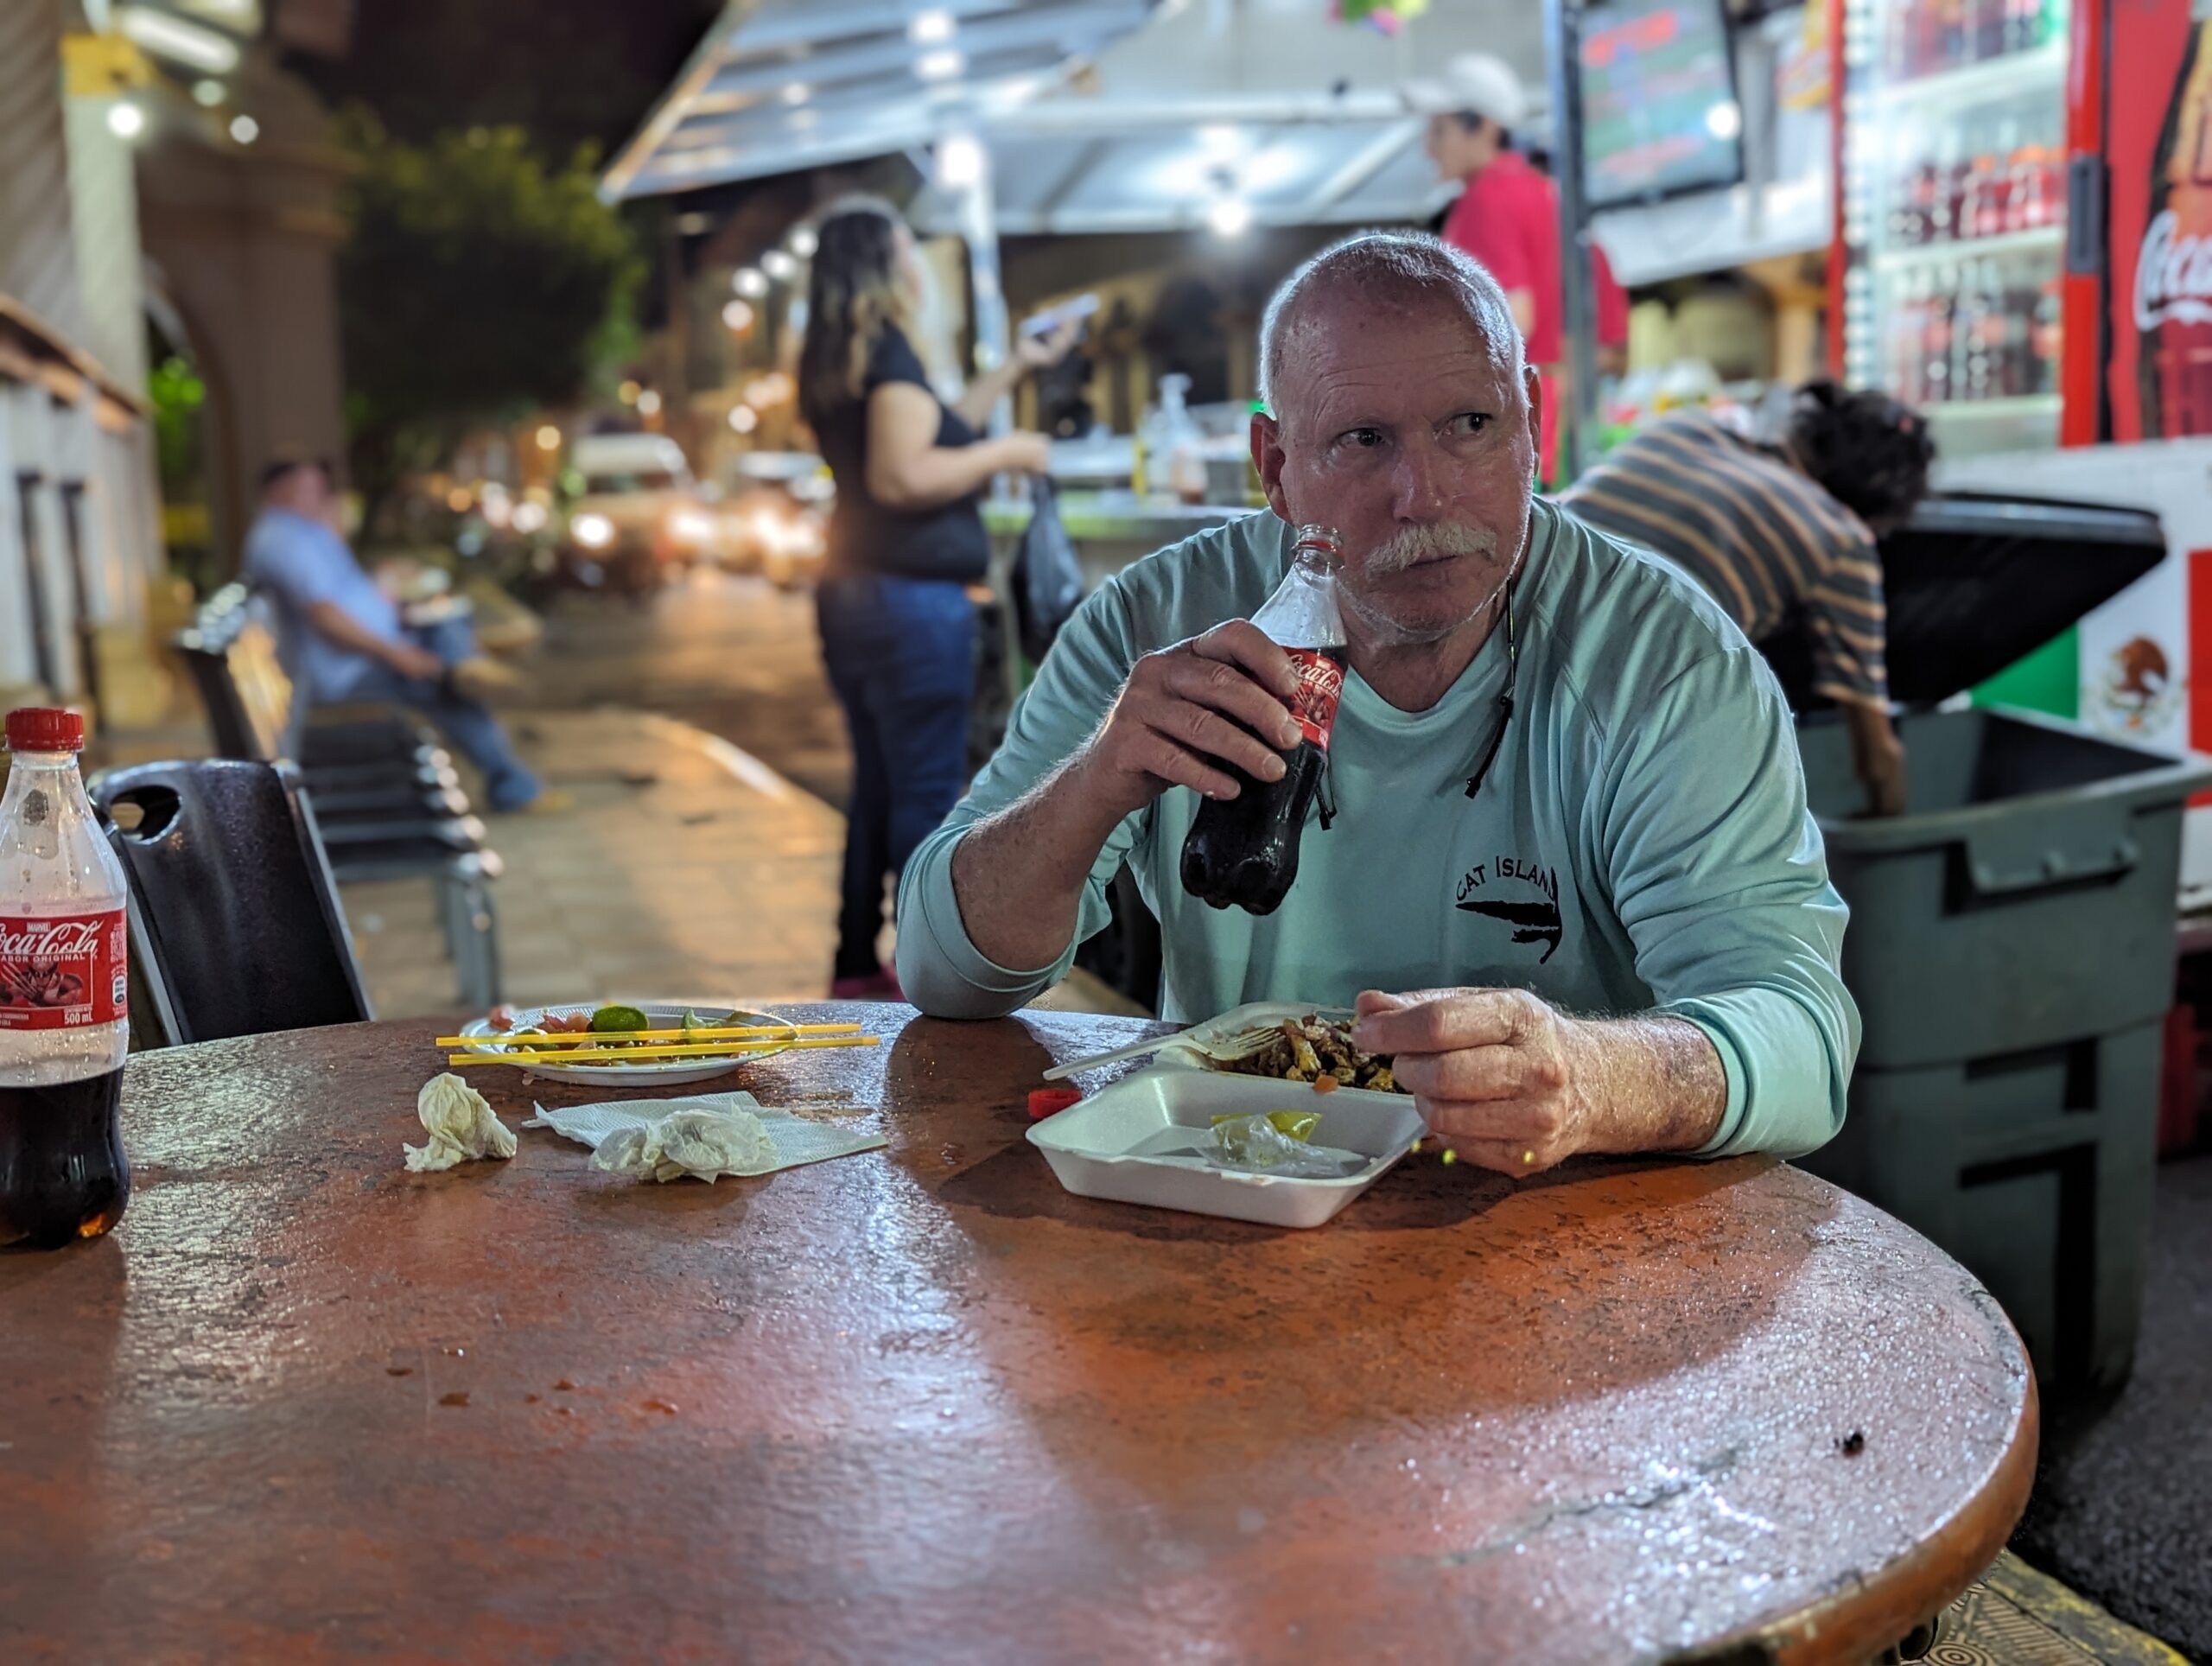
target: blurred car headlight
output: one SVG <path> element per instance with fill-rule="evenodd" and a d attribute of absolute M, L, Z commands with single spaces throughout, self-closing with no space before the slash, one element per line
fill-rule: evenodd
<path fill-rule="evenodd" d="M 666 522 L 667 531 L 671 540 L 681 546 L 696 548 L 712 541 L 715 528 L 712 518 L 703 511 L 693 508 L 679 508 L 671 512 Z"/>
<path fill-rule="evenodd" d="M 570 532 L 576 544 L 584 549 L 596 550 L 609 548 L 614 541 L 615 529 L 612 521 L 606 515 L 588 512 L 575 517 L 570 525 Z"/>

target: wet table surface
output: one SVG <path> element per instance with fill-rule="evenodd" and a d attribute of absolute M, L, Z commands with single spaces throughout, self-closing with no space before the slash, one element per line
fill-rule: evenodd
<path fill-rule="evenodd" d="M 2037 1412 L 2024 1356 L 1998 1307 L 1963 1269 L 1872 1207 L 1770 1160 L 1580 1166 L 1518 1185 L 1421 1158 L 1405 1161 L 1327 1227 L 1300 1234 L 1072 1198 L 1025 1141 L 1027 1094 L 1045 1066 L 1133 1040 L 1132 1021 L 1039 1013 L 984 1027 L 911 1021 L 905 1008 L 813 1008 L 878 1027 L 883 1047 L 761 1060 L 698 1091 L 748 1086 L 772 1105 L 863 1100 L 889 1148 L 756 1180 L 640 1185 L 596 1173 L 582 1147 L 524 1130 L 516 1160 L 417 1176 L 400 1166 L 418 1086 L 440 1067 L 429 1024 L 357 1027 L 189 1047 L 132 1059 L 124 1112 L 137 1189 L 116 1235 L 52 1255 L 0 1254 L 0 1656 L 188 1658 L 1162 1658 L 1657 1659 L 1733 1638 L 1763 1645 L 1713 1658 L 1846 1659 L 1878 1649 L 1958 1593 L 2000 1548 L 2031 1485 Z M 530 1108 L 608 1095 L 477 1071 L 511 1126 Z"/>

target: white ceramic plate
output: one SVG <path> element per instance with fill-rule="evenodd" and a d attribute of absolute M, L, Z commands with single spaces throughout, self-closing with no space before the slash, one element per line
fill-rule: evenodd
<path fill-rule="evenodd" d="M 745 1063 L 775 1056 L 781 1047 L 765 1047 L 723 1059 L 671 1059 L 637 1063 L 563 1065 L 550 1062 L 559 1055 L 550 1051 L 534 1054 L 531 1071 L 546 1079 L 598 1085 L 646 1085 L 665 1087 L 703 1081 L 724 1075 Z M 513 1015 L 516 1027 L 541 1023 L 545 1017 L 589 1014 L 607 1004 L 631 1004 L 645 1013 L 654 1028 L 676 1028 L 688 1009 L 718 1022 L 718 1026 L 785 1025 L 790 1021 L 760 1012 L 711 1006 L 642 1002 L 624 1003 L 591 1002 L 515 1009 Z M 509 1033 L 493 1030 L 487 1019 L 477 1019 L 461 1028 L 460 1034 L 494 1041 Z M 524 1050 L 487 1044 L 474 1050 L 504 1054 Z"/>

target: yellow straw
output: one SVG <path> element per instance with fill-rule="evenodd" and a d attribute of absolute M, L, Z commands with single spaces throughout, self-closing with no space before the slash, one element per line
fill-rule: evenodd
<path fill-rule="evenodd" d="M 855 1036 L 809 1038 L 783 1042 L 770 1041 L 741 1042 L 683 1046 L 672 1046 L 569 1050 L 543 1053 L 519 1052 L 505 1053 L 466 1052 L 449 1054 L 448 1063 L 455 1066 L 504 1065 L 529 1068 L 538 1066 L 564 1067 L 575 1063 L 630 1062 L 725 1058 L 796 1050 L 874 1046 L 880 1045 L 878 1036 Z"/>
<path fill-rule="evenodd" d="M 855 1023 L 810 1025 L 789 1024 L 617 1032 L 558 1032 L 548 1033 L 493 1032 L 474 1036 L 441 1036 L 433 1044 L 443 1047 L 481 1047 L 493 1046 L 604 1046 L 612 1040 L 690 1040 L 856 1033 L 861 1027 Z"/>

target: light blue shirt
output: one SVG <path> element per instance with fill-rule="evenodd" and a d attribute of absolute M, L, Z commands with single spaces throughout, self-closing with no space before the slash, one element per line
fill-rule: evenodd
<path fill-rule="evenodd" d="M 328 702 L 346 700 L 370 670 L 372 663 L 356 651 L 331 642 L 315 629 L 307 614 L 319 602 L 331 601 L 350 618 L 387 641 L 405 641 L 397 604 L 381 591 L 338 534 L 323 524 L 283 509 L 264 509 L 251 529 L 245 544 L 245 572 L 249 586 L 268 598 L 274 610 L 280 663 L 305 701 Z"/>
<path fill-rule="evenodd" d="M 1348 671 L 1330 754 L 1338 816 L 1329 831 L 1308 820 L 1295 887 L 1272 917 L 1212 910 L 1182 890 L 1179 856 L 1199 801 L 1179 787 L 1120 824 L 1094 866 L 1080 906 L 1080 937 L 1107 923 L 1107 887 L 1125 861 L 1162 927 L 1162 1017 L 1185 1023 L 1261 999 L 1347 1005 L 1361 989 L 1517 985 L 1582 1015 L 1663 1011 L 1699 1025 L 1713 1040 L 1727 1073 L 1727 1112 L 1707 1154 L 1809 1151 L 1840 1127 L 1859 1030 L 1839 967 L 1847 909 L 1828 881 L 1821 834 L 1808 814 L 1792 720 L 1769 668 L 1727 617 L 1678 570 L 1540 500 L 1514 605 L 1519 655 L 1514 714 L 1482 790 L 1470 801 L 1465 783 L 1491 736 L 1507 661 L 1502 630 L 1431 710 L 1404 713 Z M 1059 637 L 990 765 L 906 868 L 899 900 L 898 975 L 909 998 L 938 1016 L 981 1018 L 1010 1012 L 1066 974 L 1075 944 L 1048 968 L 1004 969 L 981 955 L 965 932 L 951 884 L 951 852 L 968 826 L 1014 802 L 1090 738 L 1140 656 L 1257 610 L 1288 569 L 1290 529 L 1269 513 L 1205 532 L 1125 569 L 1090 597 Z"/>

